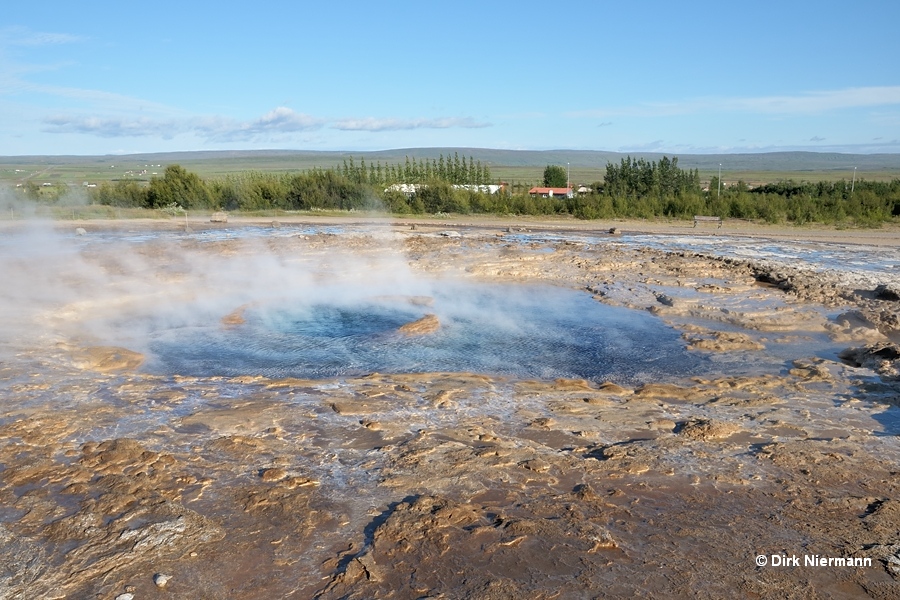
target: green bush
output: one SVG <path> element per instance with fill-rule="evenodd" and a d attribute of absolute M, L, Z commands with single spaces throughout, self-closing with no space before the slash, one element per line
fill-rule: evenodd
<path fill-rule="evenodd" d="M 872 227 L 900 216 L 900 178 L 887 182 L 811 182 L 780 181 L 751 189 L 742 182 L 729 186 L 711 185 L 709 193 L 701 190 L 697 171 L 685 171 L 677 167 L 677 158 L 650 162 L 626 158 L 618 165 L 608 164 L 604 181 L 592 183 L 593 193 L 573 198 L 531 197 L 528 184 L 512 185 L 513 193 L 490 194 L 453 188 L 451 179 L 483 183 L 490 171 L 478 162 L 456 156 L 446 160 L 417 162 L 414 158 L 407 165 L 385 166 L 350 162 L 342 169 L 316 169 L 306 172 L 282 173 L 245 172 L 207 181 L 177 165 L 167 166 L 162 177 L 153 177 L 147 186 L 135 181 L 105 182 L 87 192 L 94 203 L 118 207 L 212 209 L 259 211 L 274 210 L 386 210 L 396 214 L 453 213 L 540 215 L 566 214 L 581 219 L 643 218 L 665 217 L 687 219 L 699 214 L 726 218 L 761 219 L 769 223 L 789 222 L 797 224 L 816 222 Z M 31 182 L 25 185 L 25 195 L 43 204 L 57 204 L 68 188 L 64 186 L 38 186 Z M 428 182 L 411 196 L 399 192 L 383 191 L 387 180 L 408 176 Z"/>

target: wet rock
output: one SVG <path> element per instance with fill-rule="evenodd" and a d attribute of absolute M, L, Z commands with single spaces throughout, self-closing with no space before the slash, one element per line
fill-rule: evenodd
<path fill-rule="evenodd" d="M 434 395 L 427 398 L 430 405 L 436 408 L 446 409 L 455 407 L 457 403 L 453 400 L 453 396 L 462 392 L 464 390 L 456 389 L 451 389 L 447 390 L 443 390 Z"/>
<path fill-rule="evenodd" d="M 375 399 L 350 399 L 348 400 L 337 400 L 330 403 L 330 407 L 335 413 L 346 416 L 368 416 L 390 410 L 393 406 L 389 400 Z"/>
<path fill-rule="evenodd" d="M 275 482 L 280 481 L 286 478 L 288 474 L 284 469 L 276 467 L 263 469 L 260 473 L 260 477 L 262 481 L 269 482 Z"/>
<path fill-rule="evenodd" d="M 877 303 L 877 305 L 864 306 L 854 311 L 866 325 L 877 328 L 878 331 L 886 335 L 900 330 L 900 308 L 882 303 Z"/>
<path fill-rule="evenodd" d="M 862 341 L 874 342 L 884 340 L 885 336 L 871 320 L 860 310 L 851 310 L 840 314 L 830 323 L 826 323 L 825 328 L 832 340 L 839 342 Z"/>
<path fill-rule="evenodd" d="M 771 285 L 805 300 L 820 302 L 829 305 L 836 305 L 845 303 L 854 293 L 842 285 L 835 277 L 818 272 L 799 270 L 783 264 L 753 263 L 747 263 L 748 268 L 759 282 Z"/>
<path fill-rule="evenodd" d="M 125 472 L 125 470 L 154 463 L 161 456 L 157 453 L 149 451 L 141 444 L 135 440 L 127 438 L 119 438 L 117 439 L 104 441 L 98 444 L 86 443 L 81 447 L 83 455 L 79 462 L 84 467 L 96 469 L 104 474 Z"/>
<path fill-rule="evenodd" d="M 624 474 L 635 475 L 641 475 L 648 472 L 654 464 L 658 464 L 658 456 L 653 448 L 648 446 L 646 440 L 635 440 L 616 444 L 596 446 L 587 452 L 586 457 L 596 459 L 611 476 L 620 477 Z"/>
<path fill-rule="evenodd" d="M 618 546 L 611 534 L 599 524 L 600 506 L 595 508 L 591 491 L 578 491 L 550 498 L 524 501 L 513 515 L 497 515 L 481 506 L 428 495 L 407 499 L 394 505 L 375 523 L 369 546 L 344 560 L 346 567 L 338 571 L 319 595 L 322 599 L 396 597 L 443 597 L 448 575 L 454 579 L 453 596 L 463 598 L 551 597 L 542 590 L 544 584 L 531 577 L 530 571 L 557 573 L 553 595 L 578 598 L 578 576 L 590 577 L 609 564 L 609 552 L 615 552 Z M 583 505 L 561 513 L 556 508 L 561 504 L 569 504 L 584 497 Z M 482 567 L 478 569 L 463 568 L 474 558 Z"/>
<path fill-rule="evenodd" d="M 708 419 L 693 419 L 679 424 L 676 429 L 677 434 L 693 440 L 701 441 L 718 440 L 727 438 L 741 430 L 741 427 L 733 423 L 726 422 Z"/>
<path fill-rule="evenodd" d="M 715 331 L 707 333 L 684 333 L 682 336 L 687 343 L 687 348 L 693 350 L 701 350 L 713 352 L 729 352 L 737 350 L 761 350 L 765 348 L 763 344 L 755 340 L 747 334 L 736 332 Z"/>
<path fill-rule="evenodd" d="M 245 324 L 245 319 L 244 314 L 249 305 L 246 304 L 239 307 L 221 319 L 221 323 L 226 326 L 236 326 Z"/>
<path fill-rule="evenodd" d="M 538 458 L 525 461 L 520 464 L 523 468 L 540 473 L 547 472 L 550 468 L 550 464 L 547 462 L 539 458 Z"/>
<path fill-rule="evenodd" d="M 611 382 L 602 382 L 598 387 L 597 391 L 607 394 L 619 396 L 626 395 L 631 393 L 631 391 L 616 384 Z"/>
<path fill-rule="evenodd" d="M 82 592 L 92 587 L 99 578 L 148 567 L 151 562 L 170 560 L 184 554 L 189 548 L 221 539 L 225 534 L 210 521 L 179 504 L 158 498 L 152 499 L 153 491 L 136 489 L 127 502 L 116 504 L 105 502 L 83 502 L 81 512 L 96 511 L 105 516 L 100 520 L 91 520 L 92 525 L 75 538 L 68 541 L 70 549 L 65 555 L 65 559 L 28 586 L 30 593 L 20 597 L 48 597 L 47 589 L 69 589 L 72 597 L 86 597 Z M 56 544 L 64 540 L 54 536 L 58 530 L 52 522 L 42 533 Z"/>
<path fill-rule="evenodd" d="M 264 440 L 252 437 L 241 435 L 225 435 L 217 438 L 207 443 L 205 447 L 214 452 L 219 452 L 237 457 L 241 457 L 250 454 L 263 452 L 267 446 Z"/>
<path fill-rule="evenodd" d="M 900 346 L 891 342 L 882 342 L 859 347 L 846 349 L 839 353 L 840 358 L 853 366 L 871 369 L 881 376 L 884 380 L 900 380 Z"/>
<path fill-rule="evenodd" d="M 553 389 L 559 391 L 573 391 L 577 392 L 586 391 L 593 391 L 594 389 L 588 381 L 584 379 L 569 379 L 559 378 L 554 380 Z"/>
<path fill-rule="evenodd" d="M 656 293 L 655 296 L 657 301 L 664 306 L 673 307 L 675 306 L 676 300 L 670 296 L 666 294 L 662 293 Z"/>
<path fill-rule="evenodd" d="M 595 406 L 609 406 L 615 402 L 607 395 L 592 395 L 590 396 L 585 396 L 581 399 L 584 403 Z"/>
<path fill-rule="evenodd" d="M 428 314 L 417 320 L 406 324 L 398 329 L 399 332 L 406 335 L 423 335 L 433 333 L 440 329 L 440 322 L 436 315 L 432 314 Z"/>
<path fill-rule="evenodd" d="M 876 299 L 890 301 L 900 301 L 900 286 L 892 284 L 880 284 L 875 288 L 873 293 Z"/>
<path fill-rule="evenodd" d="M 671 432 L 676 428 L 676 423 L 671 419 L 667 419 L 663 418 L 661 419 L 657 419 L 648 423 L 648 428 L 650 429 Z"/>
<path fill-rule="evenodd" d="M 215 432 L 219 434 L 252 434 L 265 431 L 272 427 L 277 425 L 276 420 L 277 407 L 262 398 L 255 401 L 235 403 L 227 407 L 210 408 L 206 407 L 200 408 L 191 414 L 181 418 L 179 422 L 180 428 L 186 431 L 204 431 Z M 238 383 L 253 384 L 257 380 L 251 379 Z"/>
<path fill-rule="evenodd" d="M 822 359 L 812 358 L 808 359 L 798 359 L 793 361 L 793 367 L 789 372 L 790 374 L 803 379 L 811 381 L 824 381 L 831 380 L 834 378 Z"/>
<path fill-rule="evenodd" d="M 316 486 L 316 482 L 310 478 L 300 477 L 287 477 L 273 484 L 252 486 L 238 490 L 238 500 L 244 511 L 252 515 L 262 516 L 266 515 L 275 516 L 280 519 L 289 519 L 294 527 L 305 528 L 314 515 L 309 513 L 310 499 L 310 493 Z"/>
<path fill-rule="evenodd" d="M 134 370 L 144 362 L 144 356 L 140 353 L 119 347 L 105 346 L 96 346 L 83 349 L 76 352 L 75 357 L 76 363 L 83 368 L 89 369 L 101 372 L 127 371 Z"/>
<path fill-rule="evenodd" d="M 636 388 L 633 398 L 644 399 L 650 398 L 655 399 L 659 398 L 685 400 L 697 399 L 698 395 L 696 389 L 689 387 L 684 387 L 673 384 L 661 383 L 648 383 Z"/>
<path fill-rule="evenodd" d="M 4 524 L 0 523 L 0 546 L 3 550 L 4 559 L 0 564 L 0 598 L 29 598 L 28 590 L 34 591 L 42 589 L 38 582 L 45 576 L 49 565 L 45 553 L 41 547 L 33 541 L 14 534 Z"/>

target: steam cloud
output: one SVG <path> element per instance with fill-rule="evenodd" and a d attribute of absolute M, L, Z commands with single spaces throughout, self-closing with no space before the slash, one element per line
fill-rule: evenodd
<path fill-rule="evenodd" d="M 0 291 L 0 317 L 6 325 L 0 340 L 0 353 L 54 349 L 62 360 L 81 349 L 97 346 L 123 347 L 147 355 L 150 366 L 173 365 L 162 354 L 182 343 L 209 342 L 206 361 L 236 359 L 235 365 L 224 365 L 219 374 L 263 374 L 285 377 L 284 360 L 308 360 L 299 350 L 313 348 L 312 356 L 334 364 L 344 357 L 358 370 L 369 368 L 359 355 L 373 356 L 380 369 L 399 372 L 422 370 L 460 370 L 548 378 L 605 372 L 632 379 L 657 358 L 635 347 L 649 343 L 658 349 L 659 325 L 648 326 L 649 315 L 624 315 L 625 309 L 605 308 L 579 292 L 506 284 L 501 287 L 425 277 L 412 272 L 397 233 L 383 227 L 351 232 L 335 243 L 319 229 L 313 234 L 296 229 L 243 229 L 239 233 L 217 230 L 188 235 L 174 222 L 160 226 L 128 221 L 107 232 L 95 225 L 79 236 L 75 224 L 34 219 L 0 221 L 0 269 L 5 279 Z M 370 340 L 341 340 L 326 332 L 320 342 L 284 332 L 294 323 L 335 314 L 353 319 L 381 318 L 388 313 L 411 321 L 433 312 L 442 326 L 437 334 L 411 339 L 398 334 Z M 264 359 L 270 343 L 272 365 L 257 363 L 241 372 L 242 347 L 253 343 Z M 252 318 L 246 329 L 229 330 L 228 316 L 247 312 Z M 20 215 L 22 208 L 7 194 L 0 203 Z M 420 306 L 408 301 L 416 297 L 431 297 L 434 305 Z"/>

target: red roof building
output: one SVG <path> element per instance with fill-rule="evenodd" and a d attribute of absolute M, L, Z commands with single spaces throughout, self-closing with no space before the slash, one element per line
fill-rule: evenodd
<path fill-rule="evenodd" d="M 529 190 L 529 194 L 534 197 L 539 195 L 542 197 L 559 197 L 572 198 L 574 194 L 572 188 L 535 187 L 534 187 Z"/>

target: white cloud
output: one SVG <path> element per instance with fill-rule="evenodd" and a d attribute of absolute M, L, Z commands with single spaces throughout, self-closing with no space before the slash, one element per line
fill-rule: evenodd
<path fill-rule="evenodd" d="M 278 107 L 255 120 L 242 122 L 226 118 L 214 118 L 192 119 L 188 121 L 188 128 L 202 137 L 215 141 L 259 141 L 283 134 L 320 129 L 325 121 L 305 114 L 298 113 L 287 107 Z"/>
<path fill-rule="evenodd" d="M 601 108 L 567 113 L 568 117 L 608 118 L 613 116 L 658 117 L 684 115 L 713 112 L 732 112 L 796 116 L 801 115 L 818 114 L 847 109 L 900 105 L 900 86 L 874 86 L 834 90 L 805 92 L 793 95 L 749 97 L 701 97 L 678 102 L 654 102 L 622 107 Z"/>
<path fill-rule="evenodd" d="M 64 98 L 70 105 L 72 101 L 83 105 L 96 112 L 111 112 L 120 113 L 129 111 L 142 112 L 151 112 L 164 115 L 183 115 L 183 112 L 169 106 L 134 97 L 116 93 L 90 89 L 36 84 L 20 79 L 11 79 L 3 83 L 8 83 L 9 87 L 0 88 L 0 95 L 29 94 L 41 94 L 57 98 Z"/>
<path fill-rule="evenodd" d="M 185 129 L 183 123 L 173 120 L 162 120 L 146 118 L 112 117 L 108 118 L 61 115 L 57 115 L 44 119 L 45 127 L 44 131 L 50 133 L 74 133 L 92 135 L 108 138 L 158 136 L 166 139 L 170 139 Z"/>
<path fill-rule="evenodd" d="M 263 141 L 278 139 L 288 134 L 317 130 L 328 124 L 327 120 L 296 112 L 288 107 L 277 107 L 256 119 L 245 121 L 216 116 L 172 118 L 160 118 L 124 116 L 99 117 L 74 114 L 57 114 L 44 119 L 44 131 L 50 133 L 75 133 L 109 138 L 124 137 L 158 137 L 169 139 L 182 134 L 192 134 L 212 142 Z M 343 119 L 333 122 L 330 126 L 337 130 L 375 132 L 401 130 L 437 128 L 473 128 L 490 126 L 467 118 L 407 119 L 363 119 Z"/>
<path fill-rule="evenodd" d="M 11 26 L 0 29 L 0 46 L 27 46 L 32 47 L 63 44 L 80 42 L 86 40 L 81 36 L 63 33 L 37 32 L 25 27 L 19 26 Z"/>
<path fill-rule="evenodd" d="M 879 87 L 848 88 L 843 90 L 817 91 L 791 96 L 773 96 L 741 99 L 737 98 L 725 99 L 725 106 L 729 109 L 763 113 L 786 114 L 798 114 L 821 113 L 836 110 L 900 104 L 900 86 L 883 86 Z"/>
<path fill-rule="evenodd" d="M 45 133 L 77 133 L 109 138 L 122 137 L 143 137 L 152 136 L 170 139 L 177 135 L 191 133 L 211 141 L 260 141 L 284 134 L 317 129 L 322 126 L 323 121 L 285 107 L 279 107 L 254 120 L 242 121 L 219 117 L 168 118 L 164 119 L 140 117 L 105 117 L 70 115 L 57 115 L 44 119 Z"/>
<path fill-rule="evenodd" d="M 655 140 L 650 142 L 641 144 L 632 144 L 621 147 L 617 150 L 625 152 L 662 152 L 671 148 L 671 144 L 667 144 L 664 140 Z"/>
<path fill-rule="evenodd" d="M 372 132 L 406 130 L 423 129 L 473 128 L 482 128 L 491 126 L 490 123 L 478 122 L 469 117 L 423 118 L 408 119 L 388 118 L 352 118 L 340 119 L 333 122 L 331 128 L 347 131 L 367 131 Z"/>

